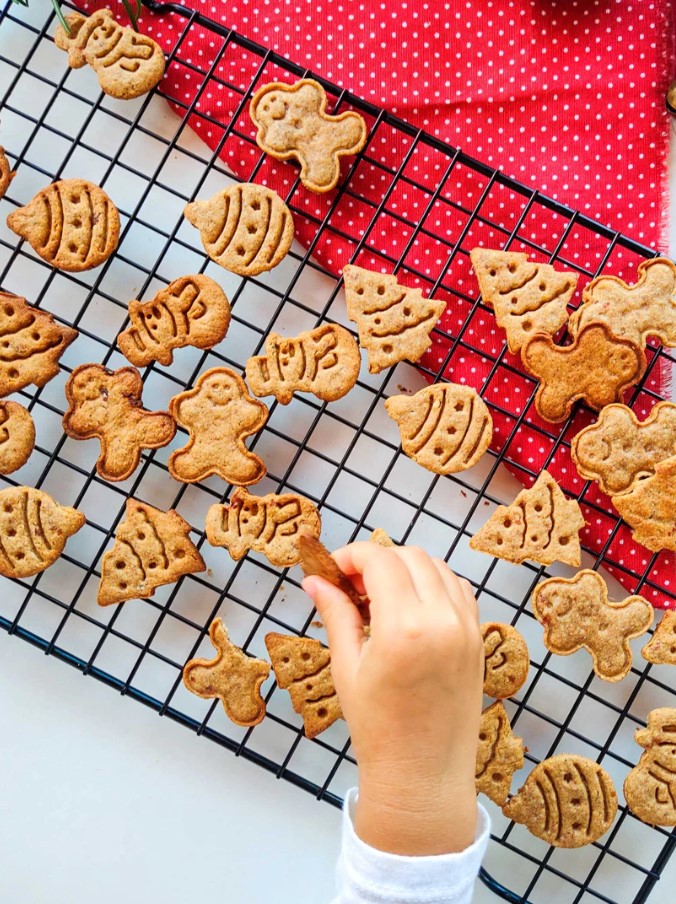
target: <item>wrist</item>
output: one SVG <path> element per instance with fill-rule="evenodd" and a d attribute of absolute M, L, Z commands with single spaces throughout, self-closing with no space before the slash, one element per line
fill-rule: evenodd
<path fill-rule="evenodd" d="M 380 850 L 412 856 L 435 855 L 462 851 L 474 841 L 478 813 L 474 780 L 469 781 L 446 775 L 418 774 L 410 780 L 402 780 L 401 776 L 360 774 L 359 793 L 355 817 L 355 831 L 364 842 Z"/>

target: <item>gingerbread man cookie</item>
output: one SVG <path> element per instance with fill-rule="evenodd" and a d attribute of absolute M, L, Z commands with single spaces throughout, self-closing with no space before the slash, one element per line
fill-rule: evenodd
<path fill-rule="evenodd" d="M 172 417 L 166 412 L 149 412 L 141 405 L 143 384 L 139 371 L 133 367 L 126 367 L 113 372 L 98 364 L 83 364 L 72 372 L 65 389 L 68 407 L 63 419 L 63 428 L 67 435 L 76 440 L 100 439 L 101 453 L 96 463 L 97 471 L 102 478 L 112 481 L 121 481 L 129 477 L 139 464 L 142 449 L 154 449 L 167 445 L 175 435 L 176 426 Z"/>
<path fill-rule="evenodd" d="M 132 325 L 118 336 L 118 344 L 125 357 L 137 367 L 147 366 L 155 360 L 166 367 L 173 362 L 173 349 L 190 346 L 202 349 L 210 349 L 225 338 L 230 321 L 230 304 L 221 287 L 206 275 L 196 274 L 176 279 L 147 302 L 132 300 L 129 304 L 129 315 Z"/>
<path fill-rule="evenodd" d="M 246 379 L 256 397 L 272 395 L 283 404 L 288 404 L 295 393 L 301 391 L 310 392 L 323 401 L 334 401 L 344 396 L 354 385 L 358 377 L 361 361 L 357 344 L 352 335 L 344 328 L 335 324 L 325 324 L 292 338 L 285 338 L 274 332 L 267 335 L 265 343 L 265 355 L 249 358 L 246 364 Z"/>
<path fill-rule="evenodd" d="M 597 481 L 600 489 L 608 495 L 620 495 L 635 489 L 640 479 L 654 474 L 656 465 L 663 460 L 676 455 L 676 404 L 663 401 L 656 404 L 645 421 L 640 422 L 632 410 L 626 406 L 617 404 L 607 406 L 602 410 L 596 423 L 584 429 L 574 437 L 571 446 L 571 453 L 580 476 Z"/>
<path fill-rule="evenodd" d="M 676 347 L 676 267 L 672 261 L 664 258 L 642 261 L 638 268 L 638 280 L 633 286 L 614 276 L 600 276 L 590 282 L 583 291 L 583 303 L 572 315 L 569 322 L 570 335 L 575 335 L 590 323 L 605 323 L 615 336 L 628 340 L 640 347 L 645 348 L 648 336 L 656 336 L 665 346 Z"/>
<path fill-rule="evenodd" d="M 621 402 L 623 392 L 641 378 L 646 366 L 645 356 L 640 347 L 629 341 L 616 338 L 605 324 L 590 322 L 576 336 L 573 344 L 563 347 L 555 345 L 551 337 L 543 334 L 535 335 L 522 349 L 522 360 L 527 370 L 540 381 L 535 400 L 536 410 L 543 419 L 555 423 L 566 420 L 576 400 L 581 399 L 596 411 L 613 402 Z"/>
<path fill-rule="evenodd" d="M 548 650 L 559 655 L 569 655 L 584 647 L 591 655 L 595 673 L 604 680 L 613 682 L 624 678 L 632 666 L 632 654 L 629 641 L 647 631 L 654 619 L 654 610 L 650 603 L 641 596 L 630 596 L 620 602 L 609 602 L 606 581 L 596 572 L 587 569 L 581 571 L 572 579 L 554 577 L 537 585 L 532 597 L 533 611 L 544 628 L 544 643 Z"/>
<path fill-rule="evenodd" d="M 262 460 L 246 448 L 244 439 L 261 430 L 267 419 L 268 411 L 265 405 L 249 395 L 245 382 L 238 374 L 227 368 L 213 368 L 201 375 L 194 388 L 175 396 L 170 402 L 170 410 L 177 423 L 189 432 L 190 439 L 187 445 L 171 454 L 168 465 L 171 475 L 177 480 L 188 483 L 194 483 L 215 474 L 234 485 L 246 486 L 257 482 L 266 474 L 266 466 Z"/>
<path fill-rule="evenodd" d="M 306 188 L 316 192 L 327 192 L 337 185 L 340 174 L 340 156 L 355 154 L 365 146 L 367 134 L 365 122 L 359 114 L 351 111 L 334 116 L 326 114 L 327 94 L 319 83 L 310 79 L 303 79 L 292 85 L 277 83 L 267 84 L 257 91 L 251 102 L 250 115 L 257 128 L 256 141 L 263 151 L 280 160 L 295 159 L 301 164 L 301 181 Z"/>
<path fill-rule="evenodd" d="M 210 624 L 209 637 L 218 654 L 213 660 L 195 659 L 188 662 L 183 671 L 183 683 L 192 693 L 204 698 L 219 698 L 223 704 L 227 716 L 239 726 L 250 727 L 261 722 L 267 712 L 265 703 L 259 689 L 270 673 L 270 664 L 262 660 L 250 657 L 229 640 L 228 633 L 221 619 L 217 618 Z"/>
<path fill-rule="evenodd" d="M 161 79 L 165 70 L 165 59 L 161 47 L 151 38 L 117 22 L 109 9 L 101 9 L 86 17 L 76 13 L 66 16 L 70 34 L 59 24 L 54 36 L 55 46 L 68 52 L 68 63 L 71 68 L 80 68 L 87 64 L 96 72 L 101 89 L 107 94 L 118 99 L 131 99 L 149 92 Z"/>

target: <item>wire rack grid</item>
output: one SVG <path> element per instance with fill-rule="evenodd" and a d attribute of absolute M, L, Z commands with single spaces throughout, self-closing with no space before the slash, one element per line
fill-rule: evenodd
<path fill-rule="evenodd" d="M 167 67 L 187 67 L 200 82 L 193 99 L 170 112 L 160 90 L 135 102 L 117 102 L 101 94 L 92 72 L 71 72 L 52 42 L 53 15 L 7 4 L 0 14 L 0 136 L 19 173 L 0 209 L 0 284 L 79 329 L 79 337 L 62 358 L 61 374 L 43 388 L 20 393 L 35 418 L 39 441 L 26 467 L 2 483 L 34 485 L 85 512 L 87 523 L 54 566 L 32 580 L 2 582 L 0 627 L 336 806 L 357 775 L 344 722 L 309 743 L 287 695 L 270 682 L 266 694 L 268 716 L 256 729 L 241 729 L 227 721 L 220 706 L 191 696 L 180 682 L 184 662 L 196 655 L 211 655 L 206 631 L 213 618 L 222 614 L 236 643 L 254 655 L 265 655 L 263 637 L 268 630 L 324 637 L 300 588 L 298 568 L 280 571 L 252 553 L 236 563 L 204 541 L 203 526 L 207 507 L 230 492 L 215 478 L 197 485 L 177 485 L 167 473 L 168 454 L 184 442 L 180 435 L 168 448 L 145 454 L 137 473 L 119 485 L 106 484 L 95 472 L 96 443 L 75 443 L 61 433 L 65 379 L 77 364 L 96 360 L 114 368 L 125 363 L 115 346 L 131 297 L 146 298 L 184 272 L 206 272 L 223 285 L 231 301 L 233 318 L 228 338 L 212 352 L 182 349 L 169 369 L 153 365 L 144 372 L 144 404 L 161 409 L 208 367 L 225 364 L 240 371 L 272 327 L 289 335 L 330 319 L 348 326 L 340 283 L 312 258 L 317 243 L 329 235 L 353 241 L 355 261 L 364 249 L 458 304 L 458 332 L 436 337 L 444 342 L 438 369 L 399 367 L 375 377 L 363 370 L 355 390 L 331 406 L 300 396 L 287 407 L 272 403 L 268 423 L 252 444 L 270 468 L 256 492 L 301 491 L 321 508 L 326 544 L 336 546 L 383 526 L 397 541 L 423 545 L 473 582 L 483 619 L 515 623 L 529 643 L 532 666 L 527 684 L 507 706 L 515 730 L 529 746 L 525 768 L 513 778 L 516 789 L 535 763 L 557 751 L 579 752 L 601 761 L 619 787 L 640 753 L 631 736 L 654 706 L 674 704 L 674 687 L 666 668 L 649 666 L 637 657 L 630 675 L 616 686 L 597 680 L 582 655 L 551 657 L 526 603 L 542 575 L 573 573 L 570 569 L 510 565 L 469 550 L 468 539 L 498 504 L 512 499 L 518 485 L 506 469 L 536 476 L 514 454 L 536 386 L 531 379 L 522 412 L 507 411 L 488 389 L 497 375 L 523 379 L 500 350 L 475 349 L 468 325 L 486 310 L 467 279 L 469 250 L 481 241 L 524 250 L 591 278 L 620 258 L 640 260 L 653 252 L 518 183 L 321 79 L 337 110 L 349 107 L 361 111 L 370 125 L 370 140 L 320 217 L 310 211 L 299 179 L 291 177 L 285 201 L 315 235 L 305 249 L 296 244 L 280 267 L 255 279 L 240 279 L 206 260 L 197 235 L 181 218 L 184 204 L 234 181 L 222 158 L 231 139 L 256 157 L 248 177 L 254 181 L 266 161 L 242 123 L 254 88 L 275 77 L 290 81 L 308 72 L 184 7 L 169 7 L 181 29 Z M 582 851 L 550 849 L 490 806 L 495 831 L 482 878 L 497 893 L 514 902 L 612 902 L 646 902 L 674 847 L 674 834 L 638 823 L 623 807 L 608 835 Z M 402 456 L 396 428 L 383 411 L 382 398 L 444 378 L 455 357 L 474 354 L 485 367 L 478 388 L 494 415 L 509 419 L 504 444 L 468 472 L 440 479 Z M 68 275 L 49 268 L 4 227 L 4 215 L 54 178 L 87 177 L 105 187 L 121 211 L 123 227 L 119 253 L 95 272 Z M 190 523 L 209 570 L 159 590 L 154 599 L 101 609 L 95 604 L 100 558 L 111 543 L 129 495 L 178 512 Z M 214 120 L 200 106 L 201 95 L 214 81 L 238 98 L 228 123 Z M 198 24 L 214 37 L 214 61 L 202 69 L 184 57 L 187 40 Z M 414 269 L 409 253 L 421 237 L 441 244 L 446 262 L 436 273 Z M 381 164 L 375 138 L 385 129 L 403 141 L 401 164 L 394 171 Z M 367 214 L 358 241 L 342 231 L 336 213 L 347 198 Z M 361 165 L 382 173 L 388 185 L 376 201 L 361 192 L 355 173 Z M 420 154 L 438 158 L 438 186 L 417 184 L 411 161 Z M 462 223 L 452 240 L 439 237 L 430 214 L 441 203 Z M 376 238 L 384 222 L 398 222 L 407 240 L 396 258 Z M 610 555 L 616 524 L 603 548 L 585 551 L 585 566 L 629 569 Z M 417 220 L 403 219 L 392 200 L 401 189 L 421 194 Z M 211 152 L 187 126 L 195 117 L 219 130 L 219 141 Z M 595 249 L 593 267 L 566 255 L 574 234 Z M 548 462 L 573 434 L 570 427 L 540 433 L 549 442 Z M 533 243 L 529 223 L 535 215 L 551 224 L 547 243 Z M 651 586 L 652 558 L 635 577 L 637 591 Z M 648 372 L 671 359 L 661 347 L 652 353 Z M 612 518 L 591 498 L 586 483 L 581 495 L 591 511 Z M 227 57 L 240 79 L 227 80 L 217 69 Z M 646 376 L 632 398 L 652 397 Z"/>

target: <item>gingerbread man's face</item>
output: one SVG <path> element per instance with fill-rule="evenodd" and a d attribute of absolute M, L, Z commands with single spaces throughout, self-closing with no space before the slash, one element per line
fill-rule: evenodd
<path fill-rule="evenodd" d="M 204 380 L 203 389 L 206 398 L 217 407 L 223 407 L 228 405 L 240 396 L 239 388 L 236 382 L 225 375 L 221 374 L 215 374 Z"/>
<path fill-rule="evenodd" d="M 257 108 L 257 119 L 264 132 L 264 140 L 274 151 L 283 152 L 292 147 L 298 147 L 299 143 L 308 139 L 317 130 L 322 97 L 311 85 L 304 85 L 296 93 L 280 90 L 272 91 L 263 98 Z"/>

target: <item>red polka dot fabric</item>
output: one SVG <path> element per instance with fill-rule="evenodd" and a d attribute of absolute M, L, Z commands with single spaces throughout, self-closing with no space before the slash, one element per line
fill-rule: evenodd
<path fill-rule="evenodd" d="M 525 184 L 659 251 L 666 248 L 668 121 L 664 100 L 668 84 L 676 73 L 671 0 L 628 3 L 620 0 L 292 0 L 191 0 L 190 7 Z M 519 359 L 509 354 L 491 313 L 477 304 L 478 288 L 467 253 L 477 245 L 523 251 L 538 260 L 582 271 L 574 304 L 587 281 L 600 267 L 632 283 L 641 258 L 576 220 L 452 158 L 430 142 L 390 126 L 375 115 L 366 119 L 371 133 L 362 157 L 343 161 L 343 181 L 349 172 L 349 190 L 316 195 L 297 185 L 298 167 L 262 156 L 255 145 L 245 92 L 274 80 L 293 82 L 296 76 L 255 54 L 176 14 L 155 15 L 145 11 L 139 27 L 173 55 L 161 88 L 182 117 L 194 102 L 187 122 L 239 178 L 267 184 L 292 201 L 297 237 L 326 269 L 338 276 L 347 261 L 397 274 L 399 280 L 448 300 L 432 349 L 420 363 L 430 371 L 477 388 L 494 407 L 494 451 L 505 449 L 508 465 L 527 486 L 545 465 L 563 487 L 578 495 L 585 488 L 568 453 L 570 438 L 593 418 L 579 411 L 560 443 L 562 428 L 541 421 L 532 408 L 533 381 L 523 374 Z M 592 483 L 582 497 L 584 546 L 603 556 L 607 567 L 632 592 L 652 561 L 642 593 L 660 608 L 676 606 L 674 554 L 662 552 L 654 559 L 619 521 L 610 501 Z M 664 362 L 656 360 L 633 408 L 643 418 L 666 390 Z M 120 1 L 80 3 L 87 12 L 106 5 L 127 21 Z M 349 106 L 334 96 L 330 103 L 341 111 Z"/>

